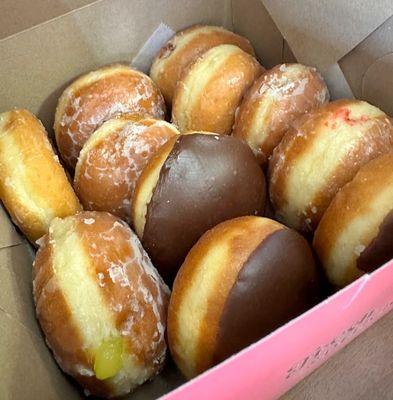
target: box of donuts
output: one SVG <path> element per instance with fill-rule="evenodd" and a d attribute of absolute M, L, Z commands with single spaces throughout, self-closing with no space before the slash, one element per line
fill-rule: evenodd
<path fill-rule="evenodd" d="M 393 28 L 393 2 L 384 0 L 372 10 L 362 1 L 329 2 L 270 0 L 117 0 L 17 1 L 3 0 L 0 5 L 0 366 L 1 398 L 12 400 L 105 398 L 146 399 L 277 399 L 393 308 L 393 112 Z"/>

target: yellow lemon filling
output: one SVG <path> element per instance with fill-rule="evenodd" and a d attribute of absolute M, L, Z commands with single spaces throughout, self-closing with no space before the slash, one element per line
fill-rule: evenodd
<path fill-rule="evenodd" d="M 116 375 L 121 369 L 123 365 L 122 359 L 123 349 L 123 343 L 122 339 L 118 337 L 119 338 L 114 338 L 108 339 L 102 342 L 100 346 L 96 349 L 94 359 L 94 372 L 97 379 L 102 380 L 110 378 Z"/>

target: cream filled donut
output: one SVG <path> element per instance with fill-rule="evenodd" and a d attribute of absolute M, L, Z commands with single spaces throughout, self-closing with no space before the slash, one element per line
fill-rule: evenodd
<path fill-rule="evenodd" d="M 263 337 L 316 304 L 320 298 L 318 274 L 311 250 L 306 240 L 299 234 L 275 221 L 265 218 L 248 216 L 223 222 L 204 234 L 188 254 L 175 280 L 168 312 L 168 337 L 171 353 L 177 365 L 186 377 L 191 378 L 225 359 Z"/>
<path fill-rule="evenodd" d="M 82 148 L 75 171 L 74 183 L 75 189 L 85 209 L 90 210 L 107 211 L 130 222 L 131 201 L 137 180 L 143 169 L 154 154 L 167 140 L 179 133 L 175 127 L 165 121 L 133 115 L 120 117 L 105 122 L 99 129 L 95 131 Z"/>
<path fill-rule="evenodd" d="M 56 111 L 54 126 L 56 140 L 61 156 L 70 168 L 75 168 L 79 153 L 83 145 L 93 132 L 107 120 L 121 114 L 136 113 L 161 119 L 165 117 L 165 107 L 164 100 L 158 88 L 148 76 L 125 65 L 116 64 L 110 66 L 106 66 L 82 76 L 73 82 L 63 93 L 59 100 Z"/>
<path fill-rule="evenodd" d="M 45 129 L 39 120 L 27 110 L 21 109 L 15 109 L 10 111 L 0 114 L 0 198 L 10 215 L 13 221 L 32 243 L 48 232 L 49 225 L 53 218 L 71 215 L 82 209 L 64 170 L 48 139 Z"/>
<path fill-rule="evenodd" d="M 393 153 L 388 153 L 372 160 L 360 169 L 352 181 L 345 185 L 336 195 L 321 220 L 315 233 L 313 244 L 331 282 L 337 286 L 345 286 L 366 272 L 371 272 L 386 262 L 393 258 Z"/>
<path fill-rule="evenodd" d="M 240 106 L 236 116 L 233 134 L 247 142 L 257 156 L 261 164 L 265 164 L 275 148 L 280 142 L 283 136 L 293 122 L 300 116 L 320 106 L 329 100 L 329 93 L 326 85 L 319 73 L 314 68 L 298 64 L 281 64 L 265 72 L 253 85 L 247 93 Z"/>
<path fill-rule="evenodd" d="M 264 175 L 252 152 L 246 144 L 234 137 L 195 132 L 170 139 L 156 154 L 150 161 L 139 178 L 132 204 L 132 212 L 135 229 L 154 264 L 167 282 L 171 282 L 188 252 L 203 233 L 222 221 L 244 215 L 261 215 L 264 209 L 265 195 L 265 184 Z"/>
<path fill-rule="evenodd" d="M 176 33 L 165 45 L 160 51 L 153 62 L 150 72 L 150 76 L 160 89 L 168 105 L 171 104 L 176 84 L 181 77 L 182 73 L 187 66 L 206 51 L 216 46 L 223 44 L 231 44 L 237 46 L 249 54 L 254 55 L 254 51 L 249 41 L 243 37 L 218 26 L 195 25 Z"/>
<path fill-rule="evenodd" d="M 108 213 L 98 212 L 84 212 L 62 219 L 57 218 L 52 221 L 48 234 L 42 240 L 34 264 L 34 295 L 37 316 L 46 338 L 47 343 L 62 370 L 76 379 L 84 388 L 86 393 L 103 397 L 113 397 L 126 394 L 159 372 L 165 359 L 166 349 L 165 337 L 166 313 L 169 291 L 154 268 L 136 236 L 125 223 Z"/>
<path fill-rule="evenodd" d="M 181 132 L 197 130 L 214 132 L 220 134 L 230 134 L 232 129 L 235 117 L 235 112 L 241 101 L 244 94 L 263 70 L 256 59 L 236 46 L 223 44 L 215 47 L 206 52 L 186 69 L 176 87 L 172 108 L 172 119 Z"/>
<path fill-rule="evenodd" d="M 331 201 L 340 188 L 353 179 L 360 167 L 372 159 L 393 149 L 393 125 L 388 116 L 376 107 L 359 100 L 337 100 L 319 108 L 300 118 L 275 149 L 269 164 L 270 197 L 278 219 L 293 228 L 307 232 L 314 230 Z"/>

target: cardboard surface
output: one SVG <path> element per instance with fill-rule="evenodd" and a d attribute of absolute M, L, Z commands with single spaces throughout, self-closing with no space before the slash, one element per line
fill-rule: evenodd
<path fill-rule="evenodd" d="M 366 100 L 378 106 L 390 115 L 393 115 L 393 92 L 387 88 L 393 88 L 393 17 L 391 17 L 362 42 L 340 60 L 339 64 L 355 96 Z"/>
<path fill-rule="evenodd" d="M 393 344 L 393 311 L 384 317 L 329 360 L 321 367 L 282 397 L 281 400 L 357 400 L 391 400 L 393 391 L 393 361 L 391 355 Z"/>
<path fill-rule="evenodd" d="M 0 39 L 4 38 L 11 35 L 32 27 L 48 20 L 54 18 L 91 3 L 96 0 L 63 0 L 59 1 L 47 0 L 34 0 L 34 2 L 27 0 L 1 0 L 0 5 Z"/>
<path fill-rule="evenodd" d="M 0 249 L 11 246 L 14 246 L 21 243 L 21 239 L 11 221 L 2 204 L 0 204 Z"/>
<path fill-rule="evenodd" d="M 377 0 L 371 7 L 369 1 L 365 0 L 350 1 L 334 0 L 327 1 L 303 0 L 291 3 L 286 0 L 262 0 L 284 37 L 287 41 L 297 59 L 301 62 L 318 67 L 326 79 L 332 94 L 333 98 L 346 97 L 352 96 L 352 92 L 337 62 L 393 15 L 393 2 L 389 0 Z"/>
<path fill-rule="evenodd" d="M 297 60 L 316 66 L 323 72 L 334 97 L 357 95 L 382 105 L 386 111 L 392 110 L 391 91 L 392 40 L 391 31 L 393 4 L 390 0 L 380 0 L 371 11 L 367 0 L 318 2 L 307 0 L 292 2 L 284 0 L 145 0 L 38 0 L 34 2 L 2 0 L 0 4 L 0 51 L 2 55 L 0 66 L 0 112 L 15 107 L 26 107 L 39 116 L 50 132 L 57 100 L 65 86 L 78 75 L 105 64 L 119 61 L 130 62 L 161 23 L 176 31 L 196 23 L 223 25 L 247 36 L 252 42 L 263 65 L 268 68 L 280 62 Z M 211 394 L 220 399 L 274 399 L 308 374 L 392 307 L 393 263 L 371 276 L 366 276 L 334 297 L 215 369 L 166 396 L 167 400 L 211 398 Z M 31 270 L 32 254 L 20 239 L 4 211 L 0 209 L 0 360 L 2 391 L 6 399 L 81 399 L 81 393 L 60 371 L 45 344 L 34 316 L 31 292 Z M 184 381 L 170 363 L 159 377 L 139 389 L 127 398 L 144 400 L 155 398 L 180 385 Z M 318 349 L 350 330 L 340 345 L 327 347 L 328 351 L 321 353 Z M 284 374 L 291 370 L 295 371 L 289 380 Z"/>

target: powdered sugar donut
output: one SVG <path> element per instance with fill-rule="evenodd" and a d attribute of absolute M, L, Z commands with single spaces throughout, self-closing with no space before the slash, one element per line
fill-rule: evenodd
<path fill-rule="evenodd" d="M 165 117 L 165 105 L 164 100 L 158 88 L 148 76 L 125 65 L 115 64 L 117 65 L 106 66 L 82 76 L 72 83 L 63 93 L 59 100 L 56 111 L 54 127 L 57 144 L 62 157 L 69 167 L 74 168 L 80 151 L 83 145 L 93 132 L 107 120 L 117 115 L 128 113 L 137 113 L 161 119 Z"/>
<path fill-rule="evenodd" d="M 208 131 L 220 134 L 230 134 L 235 120 L 235 113 L 244 95 L 254 81 L 264 70 L 254 57 L 234 45 L 222 44 L 207 51 L 187 67 L 177 84 L 174 94 L 172 108 L 172 120 L 182 133 L 189 131 Z"/>
<path fill-rule="evenodd" d="M 319 73 L 313 68 L 298 64 L 281 64 L 265 72 L 253 85 L 247 93 L 240 106 L 237 114 L 233 131 L 233 135 L 243 139 L 247 142 L 258 158 L 261 164 L 265 164 L 272 153 L 293 121 L 300 116 L 325 103 L 329 100 L 329 93 L 327 87 Z"/>
<path fill-rule="evenodd" d="M 174 126 L 162 120 L 132 116 L 123 116 L 105 122 L 89 139 L 85 144 L 81 152 L 76 166 L 74 182 L 76 191 L 85 209 L 110 212 L 130 222 L 131 202 L 136 182 L 143 169 L 155 152 L 170 138 L 179 133 Z"/>
<path fill-rule="evenodd" d="M 365 272 L 371 272 L 390 260 L 393 256 L 393 152 L 375 158 L 359 170 L 354 179 L 342 188 L 335 197 L 326 211 L 315 233 L 313 244 L 320 259 L 332 284 L 340 287 L 350 283 Z"/>
<path fill-rule="evenodd" d="M 14 222 L 22 231 L 30 241 L 34 242 L 48 232 L 49 224 L 54 217 L 63 217 L 74 214 L 82 209 L 75 193 L 60 162 L 51 145 L 44 127 L 38 119 L 26 109 L 15 109 L 0 114 L 0 198 Z"/>
<path fill-rule="evenodd" d="M 343 99 L 332 102 L 321 107 L 300 118 L 292 129 L 288 131 L 281 142 L 275 149 L 269 163 L 270 198 L 276 213 L 276 217 L 290 227 L 307 232 L 313 231 L 317 226 L 323 214 L 338 191 L 347 183 L 351 181 L 361 167 L 372 159 L 393 149 L 393 125 L 389 117 L 379 109 L 364 101 Z"/>
<path fill-rule="evenodd" d="M 90 394 L 107 397 L 124 395 L 159 372 L 163 364 L 166 352 L 165 335 L 166 313 L 169 291 L 154 268 L 136 236 L 124 222 L 107 213 L 97 212 L 83 212 L 74 216 L 52 220 L 48 234 L 43 239 L 34 264 L 34 295 L 37 315 L 48 344 L 61 368 L 76 379 Z"/>
<path fill-rule="evenodd" d="M 218 26 L 195 25 L 178 32 L 170 39 L 160 51 L 153 62 L 151 67 L 150 74 L 151 78 L 156 82 L 163 94 L 168 105 L 171 104 L 176 85 L 186 67 L 200 56 L 206 51 L 218 45 L 225 44 L 232 44 L 237 46 L 249 54 L 254 55 L 254 51 L 249 41 L 243 37 Z"/>

